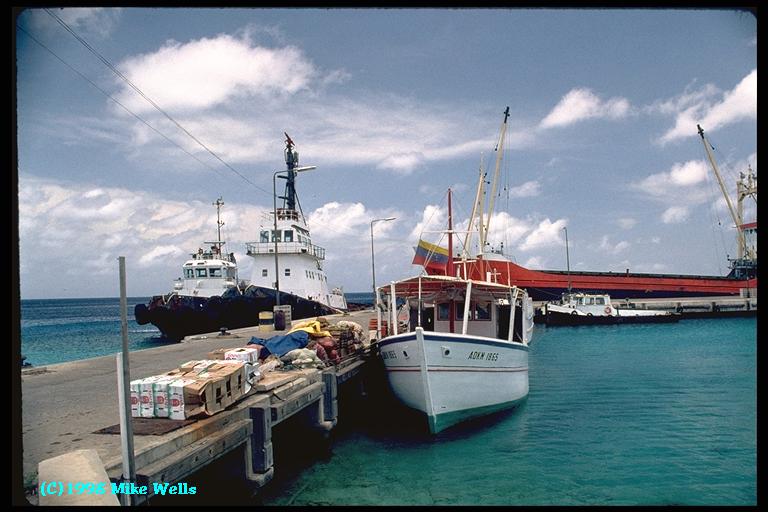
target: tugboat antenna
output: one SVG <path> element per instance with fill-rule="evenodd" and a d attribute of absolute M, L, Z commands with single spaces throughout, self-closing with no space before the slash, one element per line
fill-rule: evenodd
<path fill-rule="evenodd" d="M 219 249 L 221 246 L 221 227 L 225 224 L 220 218 L 220 210 L 224 203 L 220 196 L 213 205 L 217 207 L 217 233 L 218 245 Z"/>

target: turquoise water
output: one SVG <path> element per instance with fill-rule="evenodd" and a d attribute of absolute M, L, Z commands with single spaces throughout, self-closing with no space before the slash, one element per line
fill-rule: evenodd
<path fill-rule="evenodd" d="M 530 354 L 530 395 L 518 409 L 448 430 L 433 438 L 425 435 L 416 418 L 402 413 L 393 402 L 348 404 L 335 431 L 330 454 L 323 460 L 292 468 L 291 454 L 276 452 L 276 478 L 257 500 L 261 505 L 756 505 L 756 318 L 687 320 L 674 324 L 547 328 L 537 325 Z"/>
<path fill-rule="evenodd" d="M 340 420 L 326 449 L 315 448 L 316 441 L 303 426 L 282 423 L 273 430 L 276 478 L 255 497 L 238 490 L 233 475 L 217 486 L 203 480 L 195 504 L 209 497 L 217 504 L 274 505 L 755 505 L 757 501 L 756 468 L 756 361 L 757 323 L 756 318 L 684 320 L 674 324 L 561 327 L 536 326 L 530 352 L 530 395 L 517 409 L 451 428 L 434 437 L 427 434 L 425 421 L 403 408 L 373 379 L 365 399 L 359 398 L 353 381 L 340 388 Z M 116 298 L 21 301 L 22 352 L 35 366 L 118 352 L 120 348 L 119 302 Z M 151 325 L 138 326 L 133 319 L 133 305 L 147 298 L 129 298 L 129 337 L 133 350 L 157 346 L 159 333 Z M 242 460 L 241 453 L 228 460 L 228 464 Z"/>
<path fill-rule="evenodd" d="M 26 357 L 26 362 L 38 366 L 94 357 L 116 353 L 122 351 L 122 341 L 119 298 L 100 298 L 96 299 L 57 299 L 21 300 L 21 354 Z M 160 332 L 151 324 L 141 326 L 136 323 L 133 314 L 134 304 L 147 302 L 148 298 L 128 298 L 128 330 L 129 346 L 131 350 L 138 350 L 160 346 L 169 343 L 160 339 Z"/>

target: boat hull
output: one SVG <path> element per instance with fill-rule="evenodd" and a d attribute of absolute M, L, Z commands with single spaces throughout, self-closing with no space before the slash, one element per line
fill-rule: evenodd
<path fill-rule="evenodd" d="M 521 344 L 474 336 L 429 332 L 418 328 L 417 331 L 386 338 L 380 342 L 379 347 L 391 389 L 396 397 L 407 406 L 422 412 L 426 415 L 431 433 L 435 434 L 460 422 L 516 406 L 528 396 L 528 346 Z"/>
<path fill-rule="evenodd" d="M 596 315 L 580 315 L 549 311 L 545 315 L 545 323 L 549 326 L 563 326 L 596 325 L 633 324 L 642 323 L 673 323 L 679 321 L 681 314 L 639 315 L 606 315 L 602 316 Z"/>
<path fill-rule="evenodd" d="M 179 342 L 184 337 L 196 334 L 215 332 L 223 328 L 230 329 L 255 326 L 259 324 L 259 313 L 265 311 L 272 312 L 277 302 L 275 289 L 251 286 L 241 293 L 233 289 L 221 296 L 215 296 L 206 298 L 174 295 L 153 297 L 148 304 L 137 304 L 134 310 L 135 320 L 141 325 L 151 323 L 159 329 L 163 338 Z M 300 319 L 337 313 L 338 311 L 319 302 L 310 300 L 280 291 L 280 304 L 292 306 L 291 319 Z"/>
<path fill-rule="evenodd" d="M 536 301 L 546 301 L 558 298 L 570 288 L 593 294 L 609 293 L 613 299 L 624 299 L 724 296 L 738 296 L 748 289 L 757 290 L 757 277 L 746 279 L 718 276 L 599 272 L 572 272 L 545 270 L 531 270 L 504 259 L 489 259 L 470 262 L 465 265 L 468 278 L 484 280 L 488 274 L 494 275 L 497 282 L 516 286 L 526 289 L 530 297 Z M 456 267 L 461 269 L 465 267 L 464 263 L 456 260 Z"/>

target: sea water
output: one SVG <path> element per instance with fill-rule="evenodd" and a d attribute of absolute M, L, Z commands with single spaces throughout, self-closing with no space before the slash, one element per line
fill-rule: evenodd
<path fill-rule="evenodd" d="M 462 424 L 430 437 L 420 416 L 399 405 L 394 398 L 369 391 L 363 399 L 352 381 L 340 388 L 339 425 L 333 430 L 327 451 L 319 459 L 305 428 L 291 429 L 290 420 L 274 428 L 275 478 L 255 496 L 234 495 L 233 479 L 217 486 L 203 480 L 197 501 L 210 497 L 220 504 L 285 505 L 755 505 L 757 501 L 756 426 L 756 368 L 757 322 L 755 318 L 683 320 L 674 324 L 561 327 L 535 326 L 530 352 L 530 394 L 519 408 Z M 22 301 L 22 352 L 35 366 L 119 352 L 120 348 L 119 299 L 73 299 L 67 300 Z M 157 346 L 159 334 L 152 325 L 138 326 L 132 316 L 133 306 L 147 298 L 129 299 L 129 334 L 132 350 Z M 242 454 L 229 460 L 242 463 Z"/>
<path fill-rule="evenodd" d="M 385 402 L 362 404 L 357 414 L 342 414 L 334 435 L 331 452 L 324 460 L 296 468 L 278 449 L 275 456 L 276 477 L 254 502 L 266 505 L 755 505 L 757 501 L 756 462 L 756 318 L 684 320 L 674 324 L 562 327 L 536 326 L 530 352 L 530 392 L 527 401 L 516 409 L 455 427 L 432 437 L 425 433 L 426 424 Z"/>
<path fill-rule="evenodd" d="M 85 299 L 46 299 L 21 301 L 21 328 L 20 332 L 21 354 L 26 357 L 26 362 L 34 366 L 38 366 L 94 357 L 117 353 L 122 350 L 120 303 L 119 298 L 87 298 Z M 133 313 L 135 304 L 148 302 L 148 298 L 127 298 L 128 337 L 130 350 L 138 350 L 169 344 L 167 340 L 161 338 L 161 332 L 151 324 L 137 325 Z"/>

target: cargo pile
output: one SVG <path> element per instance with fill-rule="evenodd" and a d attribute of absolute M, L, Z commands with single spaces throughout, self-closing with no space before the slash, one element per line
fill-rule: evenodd
<path fill-rule="evenodd" d="M 368 334 L 359 324 L 349 321 L 340 321 L 335 324 L 331 324 L 323 317 L 318 317 L 313 320 L 305 320 L 294 325 L 288 333 L 267 339 L 252 337 L 248 346 L 254 346 L 259 348 L 261 354 L 265 357 L 269 354 L 276 356 L 286 365 L 299 368 L 314 367 L 321 368 L 339 363 L 346 358 L 352 356 L 370 345 Z"/>
<path fill-rule="evenodd" d="M 323 316 L 316 319 L 299 322 L 288 333 L 267 339 L 254 337 L 243 347 L 217 349 L 208 353 L 208 359 L 188 362 L 169 372 L 132 381 L 130 385 L 132 417 L 165 418 L 181 420 L 200 415 L 213 415 L 251 393 L 254 385 L 265 374 L 279 368 L 286 370 L 294 369 L 315 368 L 321 369 L 339 363 L 371 345 L 367 334 L 359 324 L 349 321 L 340 321 L 332 326 Z"/>
<path fill-rule="evenodd" d="M 224 409 L 250 392 L 253 383 L 261 377 L 258 367 L 241 360 L 210 359 L 208 360 L 190 361 L 166 373 L 132 381 L 130 385 L 131 395 L 131 409 L 133 417 L 183 419 L 202 414 L 212 415 Z"/>

